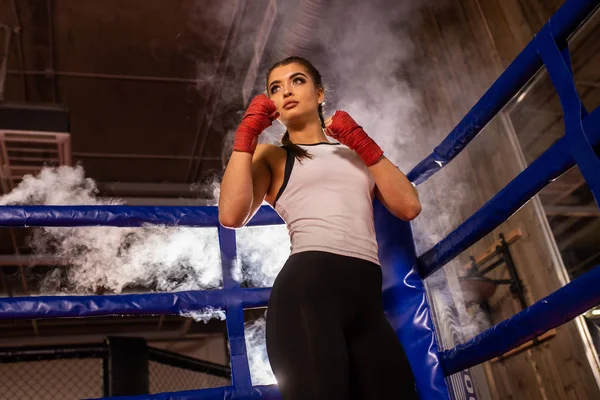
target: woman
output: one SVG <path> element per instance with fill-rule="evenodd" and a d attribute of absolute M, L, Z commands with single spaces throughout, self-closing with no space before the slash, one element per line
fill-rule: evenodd
<path fill-rule="evenodd" d="M 264 201 L 275 208 L 288 225 L 291 241 L 291 255 L 275 280 L 268 305 L 266 333 L 268 356 L 284 400 L 417 399 L 412 372 L 400 343 L 384 314 L 381 301 L 381 273 L 374 227 L 372 201 L 374 195 L 397 217 L 407 221 L 415 218 L 422 211 L 416 191 L 404 175 L 383 155 L 383 151 L 347 113 L 339 111 L 325 121 L 323 114 L 324 88 L 320 74 L 309 61 L 292 56 L 274 65 L 267 74 L 267 96 L 261 93 L 252 100 L 235 135 L 233 150 L 223 178 L 219 203 L 219 221 L 224 227 L 237 228 L 246 225 Z M 257 145 L 258 137 L 276 118 L 288 129 L 282 139 L 282 147 L 266 144 Z M 330 143 L 326 136 L 334 137 L 339 143 Z"/>

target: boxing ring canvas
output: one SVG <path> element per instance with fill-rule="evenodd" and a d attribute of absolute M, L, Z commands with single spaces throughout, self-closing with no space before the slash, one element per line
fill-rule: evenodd
<path fill-rule="evenodd" d="M 411 181 L 419 185 L 457 156 L 469 143 L 544 65 L 559 96 L 564 113 L 565 135 L 455 230 L 428 251 L 416 257 L 410 224 L 394 218 L 378 201 L 374 205 L 376 228 L 384 277 L 383 300 L 387 316 L 404 346 L 415 374 L 418 391 L 422 399 L 449 399 L 459 397 L 446 384 L 446 377 L 488 360 L 574 318 L 600 303 L 600 266 L 594 269 L 512 317 L 485 331 L 467 342 L 445 351 L 439 350 L 423 281 L 506 220 L 544 187 L 574 165 L 579 167 L 598 204 L 600 197 L 600 162 L 596 150 L 600 145 L 600 108 L 589 112 L 583 107 L 573 80 L 567 39 L 600 4 L 600 0 L 568 0 L 547 23 L 446 138 L 407 175 Z M 225 310 L 233 385 L 220 388 L 118 398 L 138 399 L 280 399 L 276 386 L 252 386 L 244 336 L 244 309 L 267 306 L 270 288 L 242 288 L 232 274 L 236 256 L 236 232 L 219 226 L 216 207 L 46 206 L 0 207 L 0 225 L 4 227 L 29 227 L 33 226 L 70 227 L 97 226 L 134 227 L 149 224 L 171 226 L 218 227 L 224 287 L 218 290 L 103 296 L 49 296 L 0 299 L 0 319 L 17 319 L 104 316 L 111 315 L 179 314 L 197 311 L 210 307 Z M 248 225 L 254 226 L 284 223 L 272 209 L 263 206 Z M 472 382 L 465 380 L 465 388 L 459 398 L 475 399 Z"/>

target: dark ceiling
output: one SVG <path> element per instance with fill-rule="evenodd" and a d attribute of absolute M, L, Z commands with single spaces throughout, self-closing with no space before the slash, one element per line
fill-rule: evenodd
<path fill-rule="evenodd" d="M 19 27 L 17 35 L 13 35 L 10 48 L 5 99 L 9 101 L 36 103 L 56 103 L 66 105 L 70 112 L 73 162 L 82 162 L 87 174 L 99 182 L 194 183 L 209 173 L 222 170 L 221 151 L 223 137 L 236 121 L 236 112 L 243 108 L 243 90 L 253 89 L 255 81 L 251 75 L 250 89 L 241 87 L 253 67 L 249 66 L 256 52 L 259 61 L 274 22 L 275 2 L 267 0 L 248 2 L 226 1 L 175 1 L 171 0 L 105 1 L 86 0 L 76 1 L 2 0 L 0 4 L 0 21 L 12 27 Z"/>

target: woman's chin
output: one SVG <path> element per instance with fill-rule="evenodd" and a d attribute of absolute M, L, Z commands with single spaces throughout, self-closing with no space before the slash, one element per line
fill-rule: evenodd
<path fill-rule="evenodd" d="M 305 116 L 299 113 L 295 113 L 294 110 L 290 110 L 285 113 L 285 116 L 281 115 L 278 120 L 286 127 L 291 126 L 301 126 L 305 124 L 306 118 Z"/>

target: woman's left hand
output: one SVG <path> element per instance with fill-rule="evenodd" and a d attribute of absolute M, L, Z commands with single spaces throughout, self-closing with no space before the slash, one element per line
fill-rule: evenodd
<path fill-rule="evenodd" d="M 358 125 L 346 111 L 337 110 L 335 114 L 324 120 L 325 126 L 325 133 L 329 136 L 343 144 L 346 145 L 345 137 L 349 136 L 354 128 L 359 127 Z"/>
<path fill-rule="evenodd" d="M 367 166 L 371 166 L 377 162 L 383 154 L 382 150 L 354 120 L 346 111 L 337 110 L 335 114 L 325 120 L 325 133 L 329 136 L 355 151 L 363 160 Z"/>

